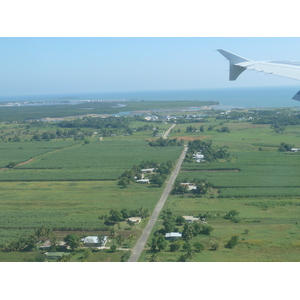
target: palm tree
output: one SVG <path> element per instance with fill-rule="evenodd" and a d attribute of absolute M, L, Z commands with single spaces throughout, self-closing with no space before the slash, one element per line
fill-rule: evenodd
<path fill-rule="evenodd" d="M 122 235 L 118 235 L 116 238 L 117 243 L 119 247 L 123 244 L 125 239 Z"/>
<path fill-rule="evenodd" d="M 60 257 L 58 257 L 56 261 L 59 262 L 70 262 L 71 258 L 71 255 L 63 255 Z"/>
<path fill-rule="evenodd" d="M 157 262 L 157 254 L 156 253 L 152 253 L 150 257 L 149 262 Z"/>
<path fill-rule="evenodd" d="M 113 226 L 110 230 L 110 234 L 109 237 L 114 240 L 116 236 L 116 230 Z"/>
<path fill-rule="evenodd" d="M 136 236 L 132 234 L 130 236 L 129 234 L 128 241 L 131 246 L 136 238 Z"/>

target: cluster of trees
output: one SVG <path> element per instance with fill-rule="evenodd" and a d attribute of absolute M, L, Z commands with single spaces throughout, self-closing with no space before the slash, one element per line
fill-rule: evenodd
<path fill-rule="evenodd" d="M 184 228 L 182 234 L 182 238 L 185 240 L 189 240 L 194 237 L 200 234 L 206 235 L 210 235 L 210 234 L 214 229 L 212 226 L 208 225 L 204 225 L 197 222 L 192 222 L 194 223 L 186 223 L 184 226 Z"/>
<path fill-rule="evenodd" d="M 219 159 L 229 158 L 231 156 L 230 155 L 226 149 L 228 148 L 226 146 L 215 148 L 212 147 L 212 141 L 192 140 L 194 141 L 189 141 L 188 146 L 188 151 L 186 155 L 185 161 L 188 162 L 194 162 L 193 155 L 193 154 L 197 152 L 201 152 L 204 156 L 206 161 L 211 162 L 212 162 Z"/>
<path fill-rule="evenodd" d="M 254 111 L 245 112 L 237 111 L 232 111 L 225 114 L 218 114 L 216 117 L 216 119 L 228 119 L 235 120 L 244 119 L 248 121 L 251 121 L 252 119 L 249 120 L 250 116 L 252 118 L 256 115 Z"/>
<path fill-rule="evenodd" d="M 223 132 L 230 133 L 230 129 L 226 126 L 225 126 L 221 127 L 221 128 L 216 130 L 216 131 L 221 132 Z"/>
<path fill-rule="evenodd" d="M 240 222 L 240 219 L 238 218 L 239 212 L 235 210 L 230 210 L 229 212 L 225 214 L 224 218 L 227 219 L 228 219 L 236 223 Z"/>
<path fill-rule="evenodd" d="M 238 243 L 239 237 L 237 236 L 232 236 L 230 240 L 229 240 L 225 246 L 225 248 L 227 248 L 231 249 L 237 245 Z"/>
<path fill-rule="evenodd" d="M 186 132 L 188 133 L 199 132 L 197 131 L 202 132 L 204 131 L 204 127 L 202 124 L 198 130 L 197 127 L 191 125 L 186 127 Z"/>
<path fill-rule="evenodd" d="M 42 133 L 41 134 L 37 132 L 32 135 L 31 141 L 36 141 L 56 139 L 73 138 L 75 139 L 73 140 L 83 140 L 87 137 L 89 137 L 93 135 L 93 131 L 83 131 L 79 128 L 74 128 L 70 130 L 63 130 L 59 129 L 54 132 L 46 132 L 46 131 Z"/>
<path fill-rule="evenodd" d="M 188 186 L 187 185 L 183 185 L 181 184 L 182 182 L 178 180 L 176 180 L 171 191 L 171 194 L 174 195 L 178 194 L 181 195 L 190 193 L 196 195 L 204 195 L 208 193 L 210 188 L 212 187 L 212 184 L 210 183 L 205 179 L 202 180 L 198 179 L 195 178 L 195 179 L 191 181 L 185 180 L 187 181 L 183 181 L 183 183 L 193 183 L 196 187 L 196 189 L 189 190 Z"/>
<path fill-rule="evenodd" d="M 68 121 L 60 121 L 57 125 L 62 128 L 94 128 L 98 130 L 99 134 L 104 137 L 109 136 L 112 134 L 132 134 L 133 132 L 129 126 L 132 118 L 120 117 L 109 117 L 105 118 L 97 117 L 85 117 L 81 119 L 80 118 L 74 120 Z"/>
<path fill-rule="evenodd" d="M 293 125 L 299 125 L 300 123 L 300 113 L 292 113 L 287 111 L 279 110 L 269 110 L 267 111 L 258 111 L 257 113 L 257 117 L 254 121 L 253 119 L 253 124 L 270 124 L 272 129 L 277 133 L 281 133 L 284 132 L 286 126 Z"/>
<path fill-rule="evenodd" d="M 282 152 L 291 151 L 291 150 L 293 147 L 293 145 L 282 142 L 279 147 L 278 150 L 278 151 Z"/>
<path fill-rule="evenodd" d="M 167 209 L 162 212 L 163 226 L 158 232 L 157 230 L 157 234 L 165 234 L 168 232 L 175 232 L 180 230 L 177 226 L 184 226 L 183 230 L 182 235 L 183 240 L 189 240 L 193 237 L 197 236 L 199 234 L 209 235 L 213 229 L 213 227 L 196 222 L 191 223 L 187 223 L 183 217 L 181 216 L 174 216 L 171 210 Z"/>
<path fill-rule="evenodd" d="M 146 124 L 143 126 L 139 126 L 134 130 L 139 131 L 153 131 L 154 128 L 153 125 Z M 156 130 L 158 130 L 158 127 L 156 127 Z"/>
<path fill-rule="evenodd" d="M 148 176 L 151 183 L 156 184 L 161 187 L 165 181 L 166 177 L 171 173 L 173 166 L 174 165 L 172 161 L 168 161 L 160 164 L 156 162 L 146 161 L 142 161 L 138 166 L 134 165 L 131 169 L 125 170 L 119 178 L 118 183 L 121 187 L 125 188 L 129 185 L 134 182 L 135 178 L 138 179 L 142 178 L 141 169 L 155 168 L 155 173 L 153 173 L 146 176 Z"/>
<path fill-rule="evenodd" d="M 167 209 L 162 212 L 163 228 L 159 229 L 152 238 L 149 244 L 150 250 L 152 254 L 149 261 L 157 261 L 157 256 L 156 251 L 162 251 L 166 249 L 169 244 L 169 252 L 175 252 L 182 249 L 186 252 L 179 257 L 178 261 L 187 261 L 193 259 L 194 255 L 194 252 L 200 252 L 204 250 L 204 245 L 198 241 L 193 243 L 193 245 L 189 242 L 192 238 L 200 234 L 209 235 L 213 231 L 213 227 L 205 225 L 198 223 L 187 223 L 182 216 L 174 216 L 171 210 Z M 179 231 L 179 228 L 176 226 L 181 226 L 184 225 L 182 233 L 182 239 L 176 239 L 168 243 L 165 239 L 165 233 L 170 232 Z M 216 250 L 218 248 L 218 244 L 212 246 L 212 250 Z"/>
<path fill-rule="evenodd" d="M 158 147 L 175 146 L 182 146 L 184 145 L 184 141 L 183 139 L 179 140 L 177 138 L 169 139 L 165 139 L 161 137 L 160 138 L 154 141 L 149 142 L 149 146 Z"/>
<path fill-rule="evenodd" d="M 56 239 L 56 238 L 53 233 L 51 228 L 42 226 L 36 229 L 35 232 L 27 236 L 21 237 L 17 240 L 9 243 L 5 245 L 2 245 L 1 250 L 5 252 L 18 251 L 30 251 L 35 250 L 37 246 L 37 242 L 42 238 L 49 238 L 52 245 L 53 246 Z M 50 248 L 54 249 L 54 246 Z"/>
<path fill-rule="evenodd" d="M 140 208 L 132 210 L 126 210 L 128 209 L 124 208 L 121 210 L 111 209 L 108 216 L 107 214 L 99 216 L 99 219 L 104 220 L 107 226 L 108 225 L 113 225 L 125 220 L 131 217 L 137 217 L 146 218 L 150 216 L 150 212 L 148 208 L 140 207 Z M 129 222 L 129 226 L 133 225 L 135 225 Z"/>

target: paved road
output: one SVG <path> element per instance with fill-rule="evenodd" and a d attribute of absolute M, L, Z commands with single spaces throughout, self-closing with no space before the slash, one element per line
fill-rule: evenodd
<path fill-rule="evenodd" d="M 172 124 L 172 126 L 164 133 L 163 138 L 165 138 L 166 139 L 169 133 L 176 125 L 177 124 Z"/>
<path fill-rule="evenodd" d="M 141 253 L 142 252 L 151 232 L 155 223 L 156 223 L 158 217 L 170 192 L 179 172 L 182 163 L 186 153 L 187 147 L 185 145 L 184 149 L 179 158 L 175 168 L 171 175 L 169 180 L 163 192 L 161 197 L 156 206 L 149 220 L 147 225 L 144 230 L 141 236 L 134 247 L 130 258 L 128 261 L 131 262 L 137 262 Z"/>

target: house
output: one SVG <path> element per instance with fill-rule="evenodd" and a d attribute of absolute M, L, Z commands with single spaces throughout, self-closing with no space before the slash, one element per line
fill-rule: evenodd
<path fill-rule="evenodd" d="M 196 160 L 194 161 L 201 163 L 199 162 L 204 161 L 204 155 L 200 152 L 196 152 L 193 156 L 193 158 Z"/>
<path fill-rule="evenodd" d="M 153 173 L 155 169 L 156 168 L 150 168 L 146 169 L 141 169 L 141 173 Z"/>
<path fill-rule="evenodd" d="M 291 148 L 291 151 L 296 152 L 300 151 L 300 148 Z"/>
<path fill-rule="evenodd" d="M 56 243 L 56 250 L 66 250 L 70 247 L 65 243 L 67 242 L 62 241 L 58 241 L 60 242 Z M 51 248 L 51 244 L 50 240 L 48 240 L 44 242 L 39 248 L 41 250 L 49 250 Z"/>
<path fill-rule="evenodd" d="M 183 216 L 183 217 L 185 220 L 186 221 L 189 223 L 191 223 L 195 221 L 197 221 L 198 223 L 199 219 L 200 218 L 196 218 L 192 216 Z"/>
<path fill-rule="evenodd" d="M 97 247 L 104 246 L 106 244 L 108 237 L 109 236 L 103 236 L 103 242 L 101 246 L 101 242 L 100 244 L 99 240 L 98 236 L 88 236 L 84 238 L 83 237 L 82 241 L 84 244 L 84 246 L 89 247 Z"/>
<path fill-rule="evenodd" d="M 141 221 L 141 217 L 131 217 L 126 220 L 136 223 L 137 224 L 139 224 Z"/>
<path fill-rule="evenodd" d="M 138 183 L 150 183 L 150 180 L 148 179 L 140 179 L 135 181 Z"/>
<path fill-rule="evenodd" d="M 197 189 L 197 187 L 192 183 L 181 183 L 181 185 L 186 186 L 188 186 L 186 187 L 190 190 L 189 191 Z"/>
<path fill-rule="evenodd" d="M 178 232 L 169 232 L 171 233 L 166 233 L 165 238 L 168 240 L 173 240 L 177 238 L 181 238 L 182 236 L 182 234 Z"/>

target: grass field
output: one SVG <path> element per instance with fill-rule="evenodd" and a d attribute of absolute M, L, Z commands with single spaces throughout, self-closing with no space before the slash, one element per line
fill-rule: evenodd
<path fill-rule="evenodd" d="M 185 196 L 169 196 L 164 209 L 170 209 L 175 216 L 190 215 L 197 215 L 209 212 L 208 224 L 214 228 L 210 236 L 199 235 L 191 239 L 191 244 L 198 241 L 204 244 L 204 250 L 200 253 L 195 252 L 192 261 L 299 261 L 300 239 L 300 187 L 299 182 L 300 162 L 298 153 L 278 152 L 281 141 L 299 147 L 300 125 L 288 126 L 283 134 L 274 133 L 269 125 L 260 125 L 245 122 L 217 120 L 211 116 L 208 122 L 177 124 L 170 134 L 170 138 L 183 138 L 187 141 L 194 139 L 212 140 L 214 147 L 226 146 L 231 155 L 229 159 L 211 163 L 183 163 L 178 179 L 206 179 L 215 186 L 211 193 L 200 198 Z M 148 141 L 154 139 L 152 131 L 138 131 L 129 136 L 93 137 L 88 138 L 89 143 L 70 140 L 57 140 L 33 142 L 26 142 L 27 136 L 23 127 L 21 135 L 21 142 L 0 142 L 0 208 L 0 244 L 4 244 L 30 234 L 37 228 L 41 226 L 51 227 L 60 239 L 70 232 L 76 232 L 80 235 L 96 234 L 100 232 L 108 233 L 107 226 L 99 219 L 100 215 L 108 214 L 111 209 L 124 209 L 131 210 L 144 207 L 152 211 L 160 197 L 164 186 L 160 188 L 153 185 L 142 185 L 135 183 L 126 188 L 120 188 L 117 184 L 117 179 L 125 170 L 146 160 L 161 163 L 168 160 L 176 161 L 183 147 L 149 147 Z M 0 254 L 0 261 L 26 261 L 35 259 L 36 253 L 10 252 Z M 91 254 L 86 261 L 120 261 L 122 250 L 115 253 L 100 251 Z M 182 249 L 172 253 L 168 249 L 157 253 L 157 261 L 177 261 L 180 255 L 185 253 Z M 142 224 L 131 230 L 123 221 L 117 229 L 118 233 L 126 237 L 133 232 L 138 237 L 146 223 L 145 219 Z M 12 131 L 18 130 L 18 124 L 7 124 L 1 128 L 6 137 L 13 136 Z M 239 235 L 239 244 L 232 249 L 224 247 L 233 235 Z M 223 217 L 229 210 L 235 210 L 239 213 L 237 223 Z M 204 126 L 204 132 L 186 133 L 186 127 L 191 125 L 197 127 Z M 172 124 L 152 123 L 154 127 L 159 126 L 159 132 L 165 132 Z M 55 130 L 54 124 L 43 127 L 29 129 L 32 131 Z M 146 248 L 139 261 L 148 261 L 151 254 Z M 11 161 L 17 163 L 28 162 L 12 168 L 3 168 Z M 136 120 L 130 125 L 133 129 L 146 124 Z M 72 257 L 72 261 L 82 261 L 82 254 L 78 253 Z M 230 133 L 224 133 L 216 131 L 223 126 L 228 126 Z M 139 109 L 149 109 L 154 104 L 144 103 Z M 154 232 L 162 227 L 161 217 L 155 226 Z M 220 247 L 214 252 L 211 246 L 217 242 Z M 79 113 L 83 106 L 77 106 L 72 112 Z M 139 107 L 136 103 L 125 110 Z M 103 108 L 94 105 L 94 112 Z M 209 123 L 214 125 L 213 130 L 208 130 Z M 164 107 L 167 103 L 160 103 L 160 108 Z M 35 114 L 43 113 L 37 108 Z M 176 103 L 177 108 L 183 103 Z"/>
<path fill-rule="evenodd" d="M 170 209 L 175 216 L 191 215 L 195 216 L 206 213 L 210 214 L 206 222 L 215 229 L 209 236 L 201 235 L 194 237 L 189 241 L 192 246 L 196 242 L 201 242 L 204 246 L 204 250 L 199 253 L 194 250 L 192 261 L 236 262 L 253 261 L 257 262 L 270 261 L 300 261 L 300 187 L 299 182 L 300 162 L 298 153 L 284 153 L 277 150 L 281 142 L 289 143 L 299 148 L 300 126 L 288 126 L 284 134 L 276 134 L 271 130 L 269 125 L 256 125 L 246 122 L 231 122 L 223 124 L 230 128 L 230 133 L 221 133 L 214 130 L 195 133 L 185 133 L 185 129 L 189 124 L 180 124 L 173 129 L 181 128 L 181 132 L 172 132 L 171 137 L 183 136 L 187 140 L 201 138 L 212 140 L 214 146 L 227 146 L 231 156 L 229 160 L 210 163 L 183 163 L 178 179 L 182 181 L 205 178 L 215 186 L 210 194 L 200 198 L 185 196 L 169 196 L 163 209 Z M 168 241 L 167 247 L 164 251 L 156 252 L 157 261 L 178 261 L 179 257 L 187 252 L 181 248 L 175 252 L 170 252 L 169 247 L 172 242 Z M 235 210 L 239 213 L 237 223 L 224 218 L 224 215 L 231 210 Z M 232 249 L 224 247 L 233 235 L 239 236 L 239 244 Z M 148 247 L 141 256 L 139 261 L 149 261 L 152 254 Z M 152 234 L 163 227 L 161 218 L 159 219 Z M 207 129 L 208 123 L 193 123 L 192 126 L 199 127 L 203 125 Z M 217 243 L 219 248 L 214 252 L 211 247 Z M 183 227 L 178 226 L 178 231 L 182 231 Z M 218 124 L 214 129 L 221 128 Z"/>

